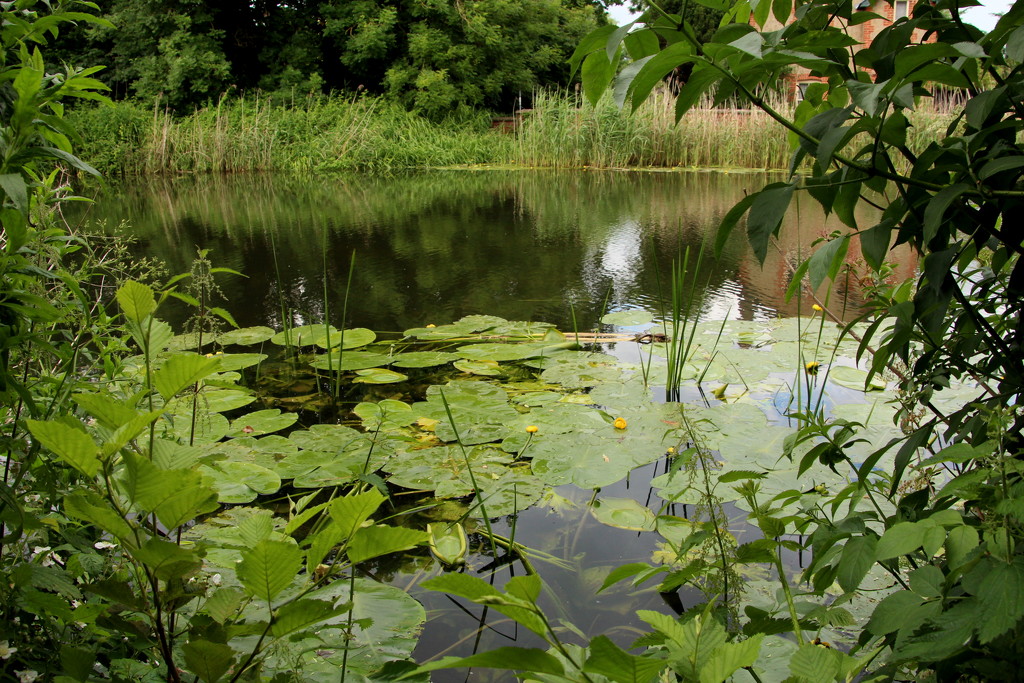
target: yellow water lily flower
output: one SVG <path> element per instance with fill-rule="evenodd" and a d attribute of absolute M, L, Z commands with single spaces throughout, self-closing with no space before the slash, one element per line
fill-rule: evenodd
<path fill-rule="evenodd" d="M 616 429 L 622 430 L 626 429 L 627 425 L 627 421 L 623 418 L 620 417 L 615 419 L 613 424 Z"/>
<path fill-rule="evenodd" d="M 820 365 L 817 361 L 812 361 L 805 364 L 805 369 L 809 375 L 814 375 L 818 374 Z"/>
<path fill-rule="evenodd" d="M 539 428 L 535 425 L 530 425 L 526 427 L 526 432 L 530 434 L 534 434 L 538 432 Z"/>
<path fill-rule="evenodd" d="M 427 328 L 435 328 L 436 326 L 435 324 L 431 323 L 424 326 Z"/>
<path fill-rule="evenodd" d="M 814 311 L 821 312 L 824 310 L 821 306 L 815 303 L 811 306 Z"/>

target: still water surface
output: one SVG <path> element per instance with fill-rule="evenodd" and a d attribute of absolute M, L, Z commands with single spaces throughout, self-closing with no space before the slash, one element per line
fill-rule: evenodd
<path fill-rule="evenodd" d="M 711 236 L 724 213 L 745 194 L 760 188 L 767 178 L 756 174 L 633 172 L 514 172 L 488 170 L 420 173 L 390 177 L 355 176 L 299 178 L 257 175 L 159 179 L 110 187 L 80 220 L 84 223 L 127 224 L 126 230 L 139 239 L 139 252 L 164 260 L 171 274 L 187 271 L 198 250 L 208 250 L 212 263 L 245 273 L 219 281 L 226 300 L 216 303 L 231 311 L 241 326 L 266 325 L 281 329 L 282 313 L 295 325 L 325 320 L 325 295 L 332 323 L 340 327 L 350 264 L 355 253 L 345 326 L 397 332 L 431 323 L 444 324 L 474 313 L 554 323 L 562 330 L 610 330 L 599 322 L 604 312 L 636 308 L 661 311 L 659 278 L 664 286 L 673 258 Z M 544 605 L 553 619 L 567 618 L 590 636 L 606 632 L 625 646 L 639 633 L 633 612 L 638 609 L 671 609 L 655 591 L 595 593 L 612 565 L 651 560 L 652 535 L 601 526 L 585 512 L 591 491 L 558 490 L 575 511 L 542 506 L 519 515 L 516 540 L 567 560 L 568 568 L 540 567 L 551 592 Z M 825 221 L 808 200 L 787 221 L 777 249 L 770 250 L 763 268 L 756 262 L 739 229 L 719 260 L 707 259 L 696 277 L 707 284 L 701 318 L 763 320 L 809 312 L 810 299 L 783 297 L 792 270 L 813 240 L 840 226 Z M 437 571 L 427 557 L 419 564 L 378 567 L 377 577 L 409 589 L 426 607 L 431 620 L 415 655 L 421 661 L 438 653 L 467 655 L 480 648 L 535 644 L 493 612 L 482 630 L 479 608 L 464 609 L 441 595 L 416 589 L 415 581 Z M 601 493 L 645 501 L 660 464 L 647 466 Z M 477 571 L 493 559 L 479 554 L 469 564 Z M 463 680 L 466 673 L 438 674 L 435 680 Z M 523 570 L 512 563 L 502 571 L 519 573 Z M 496 530 L 510 535 L 507 519 Z M 630 349 L 614 350 L 628 358 Z"/>

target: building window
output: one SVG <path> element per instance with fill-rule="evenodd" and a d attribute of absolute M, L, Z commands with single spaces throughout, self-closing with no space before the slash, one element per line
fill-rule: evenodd
<path fill-rule="evenodd" d="M 894 20 L 907 17 L 909 8 L 909 0 L 895 0 L 894 5 Z"/>

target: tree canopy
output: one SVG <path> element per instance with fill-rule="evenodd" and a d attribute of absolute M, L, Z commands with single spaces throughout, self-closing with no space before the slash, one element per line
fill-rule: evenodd
<path fill-rule="evenodd" d="M 356 90 L 391 96 L 411 109 L 436 118 L 465 107 L 509 111 L 537 87 L 569 84 L 567 60 L 579 38 L 606 21 L 601 4 L 595 0 L 344 0 L 275 2 L 270 0 L 212 2 L 208 0 L 113 0 L 105 16 L 116 28 L 96 27 L 74 43 L 63 45 L 59 57 L 70 63 L 107 64 L 106 79 L 119 97 L 159 98 L 174 109 L 195 106 L 235 89 L 286 92 Z"/>

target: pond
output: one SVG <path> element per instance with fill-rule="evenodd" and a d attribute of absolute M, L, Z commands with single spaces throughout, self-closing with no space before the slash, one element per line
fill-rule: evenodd
<path fill-rule="evenodd" d="M 731 205 L 767 181 L 759 174 L 648 172 L 542 172 L 463 170 L 384 176 L 313 177 L 247 176 L 153 179 L 110 188 L 74 221 L 114 229 L 120 225 L 138 240 L 138 252 L 166 261 L 169 273 L 187 272 L 200 249 L 215 264 L 245 275 L 219 277 L 220 300 L 242 328 L 324 325 L 325 320 L 349 330 L 349 362 L 376 338 L 376 351 L 394 358 L 399 351 L 451 352 L 450 339 L 479 343 L 455 364 L 377 383 L 376 374 L 328 411 L 319 398 L 304 404 L 291 398 L 331 392 L 332 360 L 308 361 L 322 374 L 283 372 L 279 381 L 303 388 L 267 389 L 279 366 L 296 362 L 286 346 L 255 349 L 272 357 L 244 378 L 269 408 L 299 413 L 299 424 L 372 424 L 364 402 L 410 403 L 437 419 L 431 428 L 443 439 L 445 399 L 464 430 L 503 429 L 497 437 L 462 441 L 531 456 L 534 479 L 516 479 L 510 509 L 496 496 L 493 531 L 539 552 L 531 559 L 549 587 L 541 603 L 571 641 L 574 627 L 589 637 L 605 633 L 625 647 L 641 632 L 636 609 L 673 612 L 707 599 L 695 590 L 663 594 L 622 584 L 597 594 L 611 568 L 634 562 L 672 562 L 665 540 L 686 532 L 643 517 L 641 506 L 682 520 L 707 512 L 708 503 L 679 481 L 667 451 L 699 440 L 722 472 L 753 467 L 783 472 L 763 485 L 767 492 L 840 484 L 841 475 L 809 478 L 778 459 L 791 426 L 783 414 L 797 405 L 820 400 L 835 413 L 870 423 L 872 441 L 893 435 L 892 407 L 862 391 L 863 377 L 853 365 L 857 342 L 837 339 L 834 324 L 825 325 L 806 291 L 787 300 L 785 293 L 795 267 L 817 239 L 841 227 L 807 203 L 792 213 L 762 269 L 738 231 L 717 261 L 707 255 L 695 269 L 696 254 Z M 417 661 L 509 645 L 536 646 L 537 641 L 506 618 L 418 587 L 420 580 L 439 573 L 441 567 L 424 549 L 365 566 L 366 576 L 406 590 L 425 606 L 428 622 L 413 655 Z M 457 494 L 425 511 L 422 493 L 435 487 L 409 483 L 413 451 L 395 450 L 408 464 L 386 467 L 397 503 L 418 523 L 467 519 L 471 546 L 465 569 L 499 585 L 525 569 L 512 555 L 494 555 L 475 512 Z M 679 404 L 664 401 L 666 344 L 633 341 L 664 316 L 673 266 L 691 249 L 683 293 L 692 303 L 701 353 L 678 396 L 693 405 L 682 429 Z M 817 293 L 836 318 L 856 318 L 864 269 L 853 247 L 836 290 Z M 582 356 L 557 360 L 554 352 L 493 355 L 494 337 L 554 344 L 577 341 L 586 333 Z M 750 539 L 735 492 L 723 485 L 714 492 L 739 543 Z M 279 479 L 306 478 L 260 499 L 271 507 L 316 489 L 314 476 L 291 469 Z M 836 368 L 833 380 L 795 373 L 806 359 Z M 766 573 L 743 577 L 751 594 L 771 593 Z M 498 400 L 482 385 L 529 397 L 511 404 L 503 391 Z M 436 672 L 435 680 L 466 680 L 466 672 Z M 477 414 L 491 409 L 507 422 L 496 426 Z M 909 260 L 895 267 L 900 278 L 914 273 Z M 165 314 L 180 331 L 186 313 Z M 345 370 L 370 373 L 382 365 L 371 363 Z M 629 461 L 605 468 L 613 451 Z M 419 622 L 411 616 L 406 634 L 413 639 Z M 502 479 L 515 468 L 494 461 Z M 444 384 L 448 393 L 442 400 L 429 386 Z M 376 333 L 358 343 L 356 327 Z M 469 677 L 488 680 L 493 674 L 478 669 Z M 623 430 L 611 423 L 615 416 L 628 422 Z M 540 425 L 535 439 L 524 427 Z M 223 502 L 246 502 L 224 493 Z M 800 556 L 786 558 L 797 570 Z"/>

